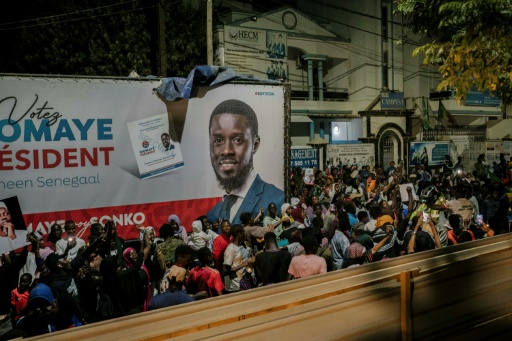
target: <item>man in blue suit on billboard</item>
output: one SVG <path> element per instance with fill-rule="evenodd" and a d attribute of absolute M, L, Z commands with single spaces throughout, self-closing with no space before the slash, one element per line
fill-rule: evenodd
<path fill-rule="evenodd" d="M 214 109 L 210 117 L 209 134 L 210 158 L 219 185 L 225 192 L 223 199 L 210 210 L 207 215 L 209 220 L 227 219 L 233 224 L 240 224 L 239 214 L 243 212 L 250 212 L 255 217 L 261 208 L 267 209 L 269 203 L 274 202 L 278 208 L 284 203 L 284 192 L 273 185 L 263 181 L 253 168 L 253 156 L 257 151 L 260 144 L 260 138 L 258 134 L 258 121 L 255 113 L 251 107 L 242 101 L 231 99 L 222 102 Z M 278 165 L 270 163 L 270 167 L 278 167 Z"/>

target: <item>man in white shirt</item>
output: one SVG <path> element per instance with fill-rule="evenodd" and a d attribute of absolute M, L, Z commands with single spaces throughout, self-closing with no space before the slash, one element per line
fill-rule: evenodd
<path fill-rule="evenodd" d="M 57 254 L 63 255 L 68 252 L 66 259 L 71 260 L 75 258 L 80 248 L 85 246 L 86 244 L 84 240 L 75 236 L 76 229 L 76 225 L 74 221 L 68 220 L 65 224 L 64 228 L 67 235 L 65 239 L 61 239 L 57 241 L 56 246 Z"/>

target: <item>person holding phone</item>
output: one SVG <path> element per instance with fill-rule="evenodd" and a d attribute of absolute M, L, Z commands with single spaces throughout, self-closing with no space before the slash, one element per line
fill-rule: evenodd
<path fill-rule="evenodd" d="M 418 216 L 417 222 L 413 231 L 408 238 L 404 238 L 404 240 L 407 244 L 407 255 L 415 252 L 424 251 L 436 248 L 440 248 L 442 247 L 438 232 L 433 223 L 429 212 L 424 212 L 424 214 Z M 427 224 L 430 228 L 432 234 L 429 233 L 420 229 L 420 227 L 424 228 Z"/>
<path fill-rule="evenodd" d="M 66 239 L 61 239 L 56 243 L 57 254 L 63 255 L 68 252 L 66 259 L 70 261 L 75 258 L 79 250 L 86 245 L 85 241 L 83 239 L 79 238 L 75 235 L 76 229 L 76 225 L 74 221 L 68 220 L 65 224 L 64 229 L 66 233 Z"/>

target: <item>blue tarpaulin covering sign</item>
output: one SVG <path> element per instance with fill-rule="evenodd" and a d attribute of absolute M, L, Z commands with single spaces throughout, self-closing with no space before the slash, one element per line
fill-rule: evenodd
<path fill-rule="evenodd" d="M 318 168 L 318 150 L 313 148 L 291 148 L 291 167 L 310 168 Z"/>

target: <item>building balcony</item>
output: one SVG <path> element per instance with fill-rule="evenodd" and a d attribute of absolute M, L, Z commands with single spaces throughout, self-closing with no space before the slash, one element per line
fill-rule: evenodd
<path fill-rule="evenodd" d="M 323 101 L 345 102 L 349 100 L 348 92 L 348 88 L 342 88 L 326 87 L 323 91 Z M 309 100 L 309 90 L 307 86 L 304 87 L 292 86 L 291 97 L 292 100 Z M 318 86 L 313 89 L 313 101 L 320 101 L 320 92 Z"/>

